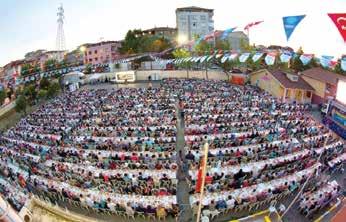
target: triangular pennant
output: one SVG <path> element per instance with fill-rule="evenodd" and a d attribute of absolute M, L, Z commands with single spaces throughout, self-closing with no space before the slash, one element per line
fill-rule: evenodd
<path fill-rule="evenodd" d="M 297 16 L 289 16 L 283 17 L 283 21 L 284 29 L 286 34 L 287 42 L 289 39 L 296 27 L 301 21 L 305 16 L 306 15 L 299 15 Z"/>
<path fill-rule="evenodd" d="M 222 63 L 226 62 L 229 56 L 230 55 L 224 55 L 221 60 L 221 64 Z"/>
<path fill-rule="evenodd" d="M 338 29 L 340 33 L 343 38 L 343 39 L 346 43 L 346 13 L 328 13 L 328 15 L 332 20 Z"/>
<path fill-rule="evenodd" d="M 334 57 L 333 56 L 329 56 L 323 55 L 322 57 L 321 55 L 320 62 L 321 66 L 325 68 L 329 68 L 333 65 L 332 64 L 331 62 Z"/>
<path fill-rule="evenodd" d="M 261 58 L 263 54 L 262 52 L 257 52 L 253 55 L 252 59 L 254 63 L 255 62 L 259 60 L 259 58 Z"/>
<path fill-rule="evenodd" d="M 239 55 L 236 53 L 232 53 L 228 58 L 229 61 L 233 60 Z"/>
<path fill-rule="evenodd" d="M 291 57 L 291 53 L 289 53 L 285 52 L 281 54 L 280 57 L 281 62 L 285 63 L 289 61 Z"/>
<path fill-rule="evenodd" d="M 276 55 L 275 53 L 268 53 L 265 58 L 265 61 L 267 65 L 273 65 L 275 63 L 275 59 Z"/>
<path fill-rule="evenodd" d="M 234 31 L 237 27 L 232 28 L 228 29 L 227 29 L 224 31 L 223 32 L 220 39 L 222 40 L 226 39 L 228 35 Z"/>
<path fill-rule="evenodd" d="M 300 57 L 300 59 L 303 64 L 303 65 L 307 65 L 311 60 L 313 58 L 313 54 L 302 54 Z"/>
<path fill-rule="evenodd" d="M 250 55 L 250 53 L 244 53 L 239 57 L 239 61 L 242 63 L 243 63 L 247 60 Z"/>

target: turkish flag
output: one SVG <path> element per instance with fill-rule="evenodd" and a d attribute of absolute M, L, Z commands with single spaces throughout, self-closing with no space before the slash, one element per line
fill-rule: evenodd
<path fill-rule="evenodd" d="M 338 29 L 345 42 L 346 42 L 346 13 L 328 13 L 328 15 L 332 20 Z"/>

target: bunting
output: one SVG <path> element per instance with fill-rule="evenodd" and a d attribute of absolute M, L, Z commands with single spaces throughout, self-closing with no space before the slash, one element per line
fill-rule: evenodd
<path fill-rule="evenodd" d="M 232 53 L 228 58 L 229 61 L 231 61 L 235 59 L 238 55 L 237 53 Z"/>
<path fill-rule="evenodd" d="M 339 31 L 339 32 L 346 43 L 346 13 L 328 13 L 328 15 L 331 19 Z"/>
<path fill-rule="evenodd" d="M 302 54 L 300 57 L 300 59 L 303 64 L 303 65 L 307 65 L 311 60 L 313 58 L 313 54 Z"/>
<path fill-rule="evenodd" d="M 298 24 L 300 23 L 303 18 L 305 18 L 305 15 L 300 15 L 296 16 L 289 16 L 283 17 L 283 21 L 284 29 L 286 34 L 287 42 Z"/>
<path fill-rule="evenodd" d="M 272 52 L 270 53 L 268 53 L 265 58 L 265 63 L 268 65 L 272 65 L 276 62 L 275 61 L 276 54 Z"/>
<path fill-rule="evenodd" d="M 221 59 L 221 63 L 222 63 L 226 62 L 229 56 L 227 53 L 226 55 L 224 55 Z"/>
<path fill-rule="evenodd" d="M 253 55 L 252 59 L 254 63 L 255 62 L 257 61 L 262 57 L 263 53 L 261 52 L 257 52 Z"/>
<path fill-rule="evenodd" d="M 250 54 L 251 53 L 244 53 L 239 56 L 239 60 L 242 64 L 243 63 L 249 58 Z"/>

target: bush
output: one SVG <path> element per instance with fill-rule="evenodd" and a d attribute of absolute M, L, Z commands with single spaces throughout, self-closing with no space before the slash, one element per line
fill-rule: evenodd
<path fill-rule="evenodd" d="M 40 89 L 42 90 L 39 90 L 38 95 L 39 99 L 43 100 L 47 98 L 48 90 L 44 89 Z"/>
<path fill-rule="evenodd" d="M 4 91 L 6 90 L 1 90 L 0 93 L 0 107 L 2 105 L 7 96 L 6 92 Z"/>
<path fill-rule="evenodd" d="M 49 88 L 50 84 L 49 80 L 46 78 L 42 78 L 40 81 L 40 89 L 44 89 L 47 90 Z"/>
<path fill-rule="evenodd" d="M 20 95 L 17 99 L 16 101 L 15 110 L 20 113 L 20 112 L 24 112 L 22 113 L 26 114 L 26 109 L 28 104 L 27 103 L 27 99 L 24 97 L 26 96 Z"/>
<path fill-rule="evenodd" d="M 49 87 L 47 93 L 47 97 L 50 98 L 51 98 L 58 94 L 58 93 L 60 89 L 60 87 L 58 83 L 52 83 Z"/>

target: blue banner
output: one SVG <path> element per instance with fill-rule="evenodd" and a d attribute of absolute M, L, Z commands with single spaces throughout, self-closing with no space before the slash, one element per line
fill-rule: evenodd
<path fill-rule="evenodd" d="M 335 57 L 331 56 L 322 55 L 320 59 L 320 63 L 322 67 L 323 66 L 325 68 L 330 68 L 331 66 L 331 60 Z"/>
<path fill-rule="evenodd" d="M 239 61 L 242 63 L 243 63 L 249 58 L 250 54 L 251 53 L 244 53 L 239 57 Z"/>
<path fill-rule="evenodd" d="M 283 17 L 283 23 L 286 36 L 288 42 L 289 39 L 296 27 L 301 21 L 305 16 L 306 15 L 300 15 L 296 16 L 289 16 Z"/>
<path fill-rule="evenodd" d="M 346 71 L 346 57 L 343 57 L 345 58 L 341 59 L 340 63 L 341 61 L 341 69 L 344 71 Z"/>
<path fill-rule="evenodd" d="M 281 62 L 286 63 L 289 61 L 292 56 L 291 57 L 291 53 L 290 53 L 285 52 L 281 54 L 280 57 Z"/>
<path fill-rule="evenodd" d="M 253 55 L 252 59 L 254 63 L 255 62 L 257 61 L 262 57 L 263 53 L 261 52 L 257 52 Z"/>

